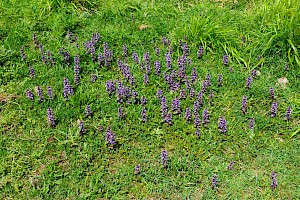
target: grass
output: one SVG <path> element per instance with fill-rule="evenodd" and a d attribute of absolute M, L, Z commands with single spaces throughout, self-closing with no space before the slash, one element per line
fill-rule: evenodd
<path fill-rule="evenodd" d="M 99 1 L 33 0 L 29 2 L 3 0 L 0 7 L 0 155 L 0 199 L 192 199 L 299 199 L 299 160 L 300 76 L 300 25 L 299 6 L 297 0 L 257 1 L 160 1 Z M 199 77 L 194 87 L 197 94 L 207 73 L 211 74 L 212 90 L 215 96 L 212 102 L 208 102 L 208 93 L 204 94 L 204 104 L 199 113 L 206 107 L 210 112 L 210 122 L 207 128 L 201 127 L 201 137 L 197 139 L 193 122 L 184 121 L 184 112 L 173 116 L 173 126 L 161 122 L 160 102 L 156 97 L 157 88 L 162 89 L 169 105 L 179 92 L 171 92 L 163 77 L 154 74 L 153 61 L 160 60 L 162 64 L 162 75 L 166 70 L 164 54 L 168 51 L 161 41 L 162 36 L 169 38 L 173 49 L 173 68 L 177 70 L 177 57 L 183 54 L 179 41 L 187 37 L 192 65 L 187 68 L 187 76 L 191 75 L 192 67 L 196 67 Z M 122 57 L 123 44 L 128 46 L 128 64 L 135 79 L 135 89 L 147 98 L 147 123 L 142 123 L 140 117 L 142 105 L 122 105 L 125 116 L 122 120 L 118 118 L 116 97 L 107 95 L 104 84 L 108 80 L 123 80 L 122 74 L 117 66 L 117 59 Z M 103 52 L 102 42 L 106 42 L 115 53 L 111 67 L 101 67 L 91 61 L 90 55 L 86 55 L 82 42 L 90 40 L 92 32 L 100 32 L 101 38 L 97 52 Z M 143 79 L 144 72 L 131 60 L 131 55 L 135 50 L 141 60 L 145 51 L 150 53 L 152 72 L 149 76 L 149 84 L 144 86 Z M 37 34 L 37 40 L 42 43 L 45 50 L 50 50 L 56 62 L 54 66 L 44 65 L 38 48 L 33 48 L 32 33 Z M 34 102 L 25 97 L 25 89 L 34 90 L 39 84 L 44 91 L 45 101 L 40 103 L 36 96 Z M 77 87 L 73 81 L 73 59 L 77 52 L 80 56 L 81 82 Z M 63 77 L 70 79 L 76 93 L 67 101 L 63 96 Z M 105 131 L 109 124 L 112 128 L 118 144 L 114 149 L 106 147 Z M 67 67 L 58 51 L 62 46 L 71 53 L 71 65 Z M 226 116 L 228 132 L 223 134 L 218 133 L 218 120 L 220 116 Z M 245 88 L 245 81 L 254 68 L 261 74 L 254 79 L 250 90 Z M 48 127 L 46 110 L 49 106 L 53 109 L 56 127 Z M 162 148 L 169 151 L 169 168 L 162 167 L 160 157 Z M 78 37 L 80 52 L 66 37 L 68 29 Z M 270 118 L 270 109 L 273 101 L 280 102 L 276 118 Z M 248 96 L 248 109 L 245 116 L 241 111 L 241 100 L 243 95 Z M 277 173 L 278 187 L 272 191 L 270 187 L 272 170 Z M 194 100 L 188 99 L 180 101 L 182 110 L 189 106 L 192 110 Z M 218 177 L 218 191 L 211 188 L 211 179 L 215 173 Z M 87 131 L 82 137 L 79 131 L 78 120 L 83 120 Z M 46 86 L 53 87 L 54 99 L 50 100 L 46 95 Z M 283 120 L 288 106 L 292 107 L 292 118 L 288 121 Z M 87 105 L 91 106 L 94 115 L 87 119 L 84 112 Z M 289 81 L 286 87 L 277 84 L 278 78 L 286 77 Z M 22 45 L 28 57 L 22 62 L 19 50 Z M 254 132 L 248 129 L 249 118 L 255 118 Z M 197 52 L 200 46 L 204 46 L 203 59 L 197 59 Z M 229 67 L 222 65 L 223 54 L 229 55 Z M 217 86 L 217 74 L 223 74 L 223 83 L 221 87 Z M 29 65 L 35 69 L 35 78 L 30 78 L 28 73 Z M 275 88 L 275 100 L 269 98 L 269 87 Z M 134 167 L 141 163 L 141 173 L 135 176 Z M 98 74 L 96 83 L 90 82 L 90 74 Z M 155 55 L 155 47 L 160 47 L 161 57 Z M 227 165 L 234 160 L 233 170 L 227 170 Z M 104 126 L 104 132 L 98 133 L 98 125 Z M 284 70 L 287 62 L 290 70 Z M 228 70 L 233 67 L 233 74 Z"/>

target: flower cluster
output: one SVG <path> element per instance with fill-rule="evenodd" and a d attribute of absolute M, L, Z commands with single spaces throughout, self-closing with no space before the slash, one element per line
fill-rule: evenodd
<path fill-rule="evenodd" d="M 110 145 L 114 146 L 116 144 L 115 140 L 115 136 L 113 132 L 112 131 L 110 126 L 109 125 L 106 131 L 106 142 L 109 146 Z"/>
<path fill-rule="evenodd" d="M 246 114 L 247 106 L 247 97 L 245 94 L 242 98 L 242 104 L 241 109 L 243 114 L 245 115 Z"/>
<path fill-rule="evenodd" d="M 48 124 L 53 127 L 55 126 L 55 121 L 53 112 L 51 108 L 48 108 L 47 111 Z"/>
<path fill-rule="evenodd" d="M 272 118 L 276 117 L 278 106 L 278 102 L 273 102 L 270 110 L 271 116 Z"/>
<path fill-rule="evenodd" d="M 164 167 L 167 167 L 168 165 L 169 158 L 168 157 L 168 151 L 166 150 L 162 150 L 161 153 L 161 162 Z"/>
<path fill-rule="evenodd" d="M 224 133 L 228 132 L 227 131 L 227 124 L 226 120 L 224 116 L 221 116 L 219 119 L 219 125 L 218 123 L 219 132 Z"/>
<path fill-rule="evenodd" d="M 67 98 L 70 96 L 71 96 L 75 93 L 74 92 L 72 85 L 70 84 L 68 79 L 66 78 L 64 78 L 64 97 Z"/>
<path fill-rule="evenodd" d="M 272 190 L 276 188 L 278 186 L 276 176 L 278 175 L 273 171 L 271 175 L 272 183 L 270 186 Z"/>

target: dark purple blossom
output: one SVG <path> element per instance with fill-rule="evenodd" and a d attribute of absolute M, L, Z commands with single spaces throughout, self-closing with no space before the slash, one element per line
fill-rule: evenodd
<path fill-rule="evenodd" d="M 233 73 L 233 68 L 231 66 L 229 69 L 230 73 Z"/>
<path fill-rule="evenodd" d="M 199 59 L 202 58 L 203 52 L 204 52 L 204 48 L 205 47 L 201 46 L 198 51 L 197 54 L 197 55 Z"/>
<path fill-rule="evenodd" d="M 23 62 L 26 58 L 26 54 L 25 54 L 23 46 L 20 47 L 20 52 L 22 59 Z"/>
<path fill-rule="evenodd" d="M 133 86 L 135 82 L 134 76 L 130 75 L 129 78 L 129 82 L 131 86 Z"/>
<path fill-rule="evenodd" d="M 156 51 L 156 55 L 159 56 L 160 56 L 160 49 L 157 47 L 155 51 Z"/>
<path fill-rule="evenodd" d="M 229 170 L 233 170 L 233 164 L 236 162 L 232 161 L 231 161 L 228 166 L 227 169 Z"/>
<path fill-rule="evenodd" d="M 274 99 L 274 89 L 272 87 L 269 89 L 270 97 L 272 99 Z"/>
<path fill-rule="evenodd" d="M 285 117 L 286 120 L 290 120 L 292 111 L 292 109 L 290 105 L 287 109 Z"/>
<path fill-rule="evenodd" d="M 200 107 L 201 106 L 203 105 L 203 93 L 200 91 L 199 90 L 197 97 L 197 101 Z"/>
<path fill-rule="evenodd" d="M 36 36 L 36 34 L 33 34 L 33 38 L 34 46 L 37 47 L 38 46 L 38 42 Z"/>
<path fill-rule="evenodd" d="M 164 95 L 161 99 L 161 104 L 162 118 L 164 119 L 166 116 L 168 112 L 168 106 L 166 102 L 166 98 Z"/>
<path fill-rule="evenodd" d="M 221 86 L 222 84 L 222 75 L 220 74 L 218 74 L 217 83 L 218 81 L 218 86 Z"/>
<path fill-rule="evenodd" d="M 271 116 L 272 118 L 276 117 L 278 106 L 278 102 L 273 102 L 270 110 Z"/>
<path fill-rule="evenodd" d="M 208 73 L 206 76 L 206 81 L 208 86 L 212 85 L 211 84 L 211 75 Z"/>
<path fill-rule="evenodd" d="M 167 167 L 168 165 L 169 158 L 168 157 L 168 151 L 166 150 L 162 150 L 161 153 L 161 162 L 164 167 Z"/>
<path fill-rule="evenodd" d="M 116 89 L 114 81 L 110 80 L 106 81 L 106 90 L 109 95 L 111 95 L 115 90 L 116 92 Z"/>
<path fill-rule="evenodd" d="M 185 99 L 186 97 L 186 93 L 184 88 L 180 90 L 180 99 Z"/>
<path fill-rule="evenodd" d="M 43 91 L 41 87 L 39 86 L 37 86 L 36 91 L 39 98 L 40 103 L 42 101 L 44 101 Z"/>
<path fill-rule="evenodd" d="M 147 101 L 146 97 L 144 96 L 142 96 L 141 99 L 141 103 L 144 107 L 146 105 Z"/>
<path fill-rule="evenodd" d="M 159 99 L 163 98 L 162 97 L 162 91 L 163 90 L 159 89 L 158 88 L 156 97 Z"/>
<path fill-rule="evenodd" d="M 35 75 L 35 71 L 33 67 L 29 67 L 29 73 L 30 77 L 34 77 Z"/>
<path fill-rule="evenodd" d="M 121 107 L 118 107 L 118 117 L 121 119 L 124 115 Z"/>
<path fill-rule="evenodd" d="M 196 129 L 195 133 L 197 137 L 200 137 L 201 135 L 200 128 L 198 127 L 196 127 Z"/>
<path fill-rule="evenodd" d="M 227 124 L 226 120 L 224 116 L 222 116 L 219 118 L 218 129 L 219 127 L 219 132 L 224 133 L 228 132 L 227 131 Z"/>
<path fill-rule="evenodd" d="M 192 70 L 191 79 L 192 84 L 193 83 L 197 80 L 198 76 L 195 66 Z"/>
<path fill-rule="evenodd" d="M 132 93 L 133 103 L 136 104 L 140 101 L 138 99 L 138 95 L 137 91 L 133 90 Z"/>
<path fill-rule="evenodd" d="M 190 107 L 186 108 L 185 117 L 186 121 L 191 121 L 192 117 L 190 108 L 188 108 Z"/>
<path fill-rule="evenodd" d="M 252 78 L 256 78 L 257 74 L 257 70 L 253 69 L 251 72 L 251 74 Z"/>
<path fill-rule="evenodd" d="M 88 104 L 85 109 L 86 118 L 87 117 L 91 117 L 92 116 L 92 112 L 90 107 Z"/>
<path fill-rule="evenodd" d="M 228 65 L 229 61 L 229 59 L 228 55 L 224 55 L 223 58 L 223 65 Z"/>
<path fill-rule="evenodd" d="M 288 71 L 289 70 L 289 66 L 287 62 L 285 65 L 285 70 Z"/>
<path fill-rule="evenodd" d="M 191 87 L 189 95 L 190 99 L 193 99 L 195 95 L 195 90 L 192 88 Z"/>
<path fill-rule="evenodd" d="M 154 63 L 154 66 L 156 75 L 160 75 L 161 71 L 161 68 L 160 61 L 156 60 Z"/>
<path fill-rule="evenodd" d="M 79 121 L 79 131 L 80 135 L 83 135 L 86 131 L 84 126 L 84 122 L 83 121 Z"/>
<path fill-rule="evenodd" d="M 252 80 L 252 76 L 249 76 L 247 79 L 246 84 L 246 86 L 249 90 L 251 88 L 251 84 L 253 79 Z"/>
<path fill-rule="evenodd" d="M 141 113 L 141 119 L 144 124 L 147 120 L 146 114 L 146 110 L 145 107 L 143 107 Z"/>
<path fill-rule="evenodd" d="M 144 83 L 146 86 L 149 82 L 149 79 L 147 74 L 145 72 L 144 77 Z"/>
<path fill-rule="evenodd" d="M 167 124 L 172 125 L 172 113 L 167 113 L 165 117 L 164 116 L 164 120 Z"/>
<path fill-rule="evenodd" d="M 255 120 L 254 118 L 250 118 L 249 121 L 249 129 L 254 130 L 254 126 Z"/>
<path fill-rule="evenodd" d="M 136 64 L 139 64 L 138 54 L 135 52 L 133 52 L 132 57 L 132 58 Z"/>
<path fill-rule="evenodd" d="M 204 109 L 202 112 L 202 122 L 204 127 L 206 127 L 210 120 L 209 119 L 209 114 L 208 109 Z"/>
<path fill-rule="evenodd" d="M 140 174 L 140 164 L 139 164 L 135 166 L 135 169 L 134 174 L 137 174 L 135 175 Z"/>
<path fill-rule="evenodd" d="M 180 113 L 181 111 L 180 105 L 180 101 L 179 98 L 174 98 L 176 99 L 173 99 L 171 106 L 171 110 L 176 113 Z"/>
<path fill-rule="evenodd" d="M 276 177 L 278 175 L 273 171 L 271 175 L 272 182 L 270 186 L 272 190 L 276 188 L 278 185 Z"/>
<path fill-rule="evenodd" d="M 242 98 L 242 104 L 241 109 L 243 114 L 245 115 L 246 114 L 247 106 L 247 97 L 245 94 Z"/>
<path fill-rule="evenodd" d="M 218 175 L 214 174 L 212 180 L 212 187 L 213 189 L 217 189 L 217 185 L 218 179 L 217 181 L 217 176 Z"/>
<path fill-rule="evenodd" d="M 47 116 L 48 124 L 52 127 L 56 126 L 55 125 L 55 121 L 53 112 L 51 108 L 48 108 L 47 111 Z"/>
<path fill-rule="evenodd" d="M 63 55 L 64 57 L 65 62 L 68 66 L 70 63 L 70 55 L 68 51 L 66 51 L 66 53 L 65 51 Z"/>
<path fill-rule="evenodd" d="M 123 46 L 123 56 L 126 57 L 127 57 L 128 53 L 127 45 L 125 43 Z"/>
<path fill-rule="evenodd" d="M 33 100 L 34 98 L 34 96 L 31 90 L 27 89 L 26 90 L 26 96 L 29 100 Z"/>
<path fill-rule="evenodd" d="M 200 127 L 201 122 L 199 114 L 197 113 L 194 118 L 194 127 L 196 128 Z"/>
<path fill-rule="evenodd" d="M 102 67 L 104 62 L 104 58 L 102 54 L 102 53 L 99 52 L 98 55 L 97 60 L 98 58 L 98 63 L 99 67 Z"/>
<path fill-rule="evenodd" d="M 168 53 L 166 55 L 166 65 L 168 69 L 171 69 L 172 67 L 172 60 L 171 55 L 172 54 Z"/>
<path fill-rule="evenodd" d="M 49 86 L 47 86 L 47 92 L 49 99 L 53 99 L 53 91 L 51 87 Z"/>
<path fill-rule="evenodd" d="M 94 83 L 97 79 L 97 75 L 95 74 L 91 74 L 91 82 Z"/>
<path fill-rule="evenodd" d="M 164 35 L 162 38 L 162 42 L 165 47 L 167 44 L 167 39 Z"/>
<path fill-rule="evenodd" d="M 185 43 L 183 46 L 183 54 L 187 56 L 189 55 L 189 49 L 187 44 Z"/>
<path fill-rule="evenodd" d="M 206 93 L 206 90 L 209 85 L 207 80 L 205 80 L 202 82 L 202 86 L 201 91 L 202 93 Z"/>
<path fill-rule="evenodd" d="M 115 140 L 115 136 L 113 132 L 112 131 L 110 126 L 109 125 L 106 131 L 106 142 L 109 146 L 110 145 L 114 146 L 116 144 Z"/>

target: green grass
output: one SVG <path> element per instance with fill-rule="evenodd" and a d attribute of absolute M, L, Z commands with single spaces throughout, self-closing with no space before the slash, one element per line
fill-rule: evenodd
<path fill-rule="evenodd" d="M 51 0 L 13 1 L 3 0 L 0 4 L 0 190 L 0 199 L 280 199 L 300 199 L 299 179 L 300 83 L 300 6 L 297 0 L 231 1 L 127 1 L 83 1 Z M 179 92 L 171 93 L 162 76 L 149 75 L 149 85 L 143 85 L 143 73 L 130 57 L 135 50 L 141 59 L 146 50 L 150 53 L 152 70 L 154 61 L 158 59 L 162 62 L 162 73 L 166 71 L 164 55 L 168 49 L 160 42 L 163 35 L 169 38 L 173 49 L 173 68 L 177 68 L 177 57 L 183 53 L 178 43 L 186 36 L 193 62 L 186 70 L 189 76 L 193 67 L 197 68 L 199 78 L 194 87 L 197 94 L 207 73 L 211 73 L 214 98 L 209 104 L 208 94 L 204 94 L 204 105 L 199 112 L 206 108 L 210 111 L 211 119 L 207 128 L 201 127 L 201 138 L 196 137 L 193 122 L 187 123 L 184 119 L 184 112 L 173 116 L 173 126 L 161 123 L 160 101 L 156 98 L 157 88 L 162 89 L 169 105 Z M 125 119 L 118 119 L 116 96 L 110 97 L 105 90 L 105 81 L 110 80 L 122 80 L 122 75 L 117 66 L 117 59 L 122 57 L 122 46 L 127 43 L 129 55 L 128 63 L 136 82 L 135 86 L 139 94 L 147 97 L 147 121 L 144 125 L 140 119 L 141 105 L 124 105 Z M 104 40 L 114 52 L 114 60 L 111 67 L 100 68 L 85 53 L 82 42 L 90 40 L 92 32 L 99 32 L 101 36 L 100 45 L 96 52 L 101 51 Z M 66 38 L 68 29 L 77 36 L 80 48 L 81 83 L 75 87 L 75 94 L 67 102 L 63 96 L 63 78 L 67 77 L 73 86 L 73 59 L 78 50 Z M 32 33 L 37 33 L 37 40 L 42 43 L 45 50 L 50 50 L 56 62 L 55 67 L 42 64 L 39 49 L 33 48 Z M 26 98 L 24 91 L 28 88 L 34 91 L 39 84 L 43 89 L 46 100 L 40 104 L 37 99 L 31 101 Z M 114 149 L 106 147 L 105 130 L 109 124 L 112 128 L 119 146 Z M 67 68 L 58 52 L 63 45 L 71 54 L 71 66 Z M 228 123 L 228 131 L 225 135 L 218 133 L 218 118 L 224 115 Z M 168 169 L 161 167 L 160 156 L 162 148 L 168 150 L 170 160 Z M 57 125 L 52 128 L 48 126 L 46 110 L 49 106 L 53 109 Z M 245 83 L 253 68 L 261 73 L 253 81 L 251 89 L 245 89 Z M 246 115 L 242 115 L 240 105 L 243 94 L 248 96 L 248 109 Z M 269 111 L 273 101 L 279 102 L 278 115 L 271 119 Z M 277 173 L 278 187 L 272 191 L 270 187 L 272 170 Z M 234 73 L 230 73 L 228 67 L 222 65 L 223 54 L 229 54 L 229 66 L 233 67 Z M 193 107 L 193 100 L 187 99 L 181 101 L 182 110 Z M 54 89 L 54 101 L 46 98 L 46 89 L 48 85 Z M 211 179 L 214 174 L 218 175 L 218 190 L 211 189 Z M 83 120 L 87 131 L 82 137 L 79 132 L 78 120 Z M 285 121 L 284 116 L 288 106 L 293 108 L 291 121 Z M 90 105 L 93 112 L 93 118 L 85 118 L 85 105 Z M 278 78 L 286 77 L 289 82 L 286 88 L 277 84 Z M 23 45 L 27 56 L 26 62 L 21 60 L 19 47 Z M 255 128 L 253 132 L 249 131 L 248 120 L 255 117 Z M 197 59 L 197 50 L 204 45 L 205 51 L 202 59 Z M 29 65 L 36 70 L 36 78 L 30 78 L 28 74 Z M 223 86 L 217 87 L 217 74 L 223 74 Z M 134 166 L 141 163 L 141 173 L 134 176 Z M 275 100 L 269 98 L 269 87 L 275 88 Z M 94 83 L 89 82 L 92 73 L 98 74 L 98 80 Z M 232 171 L 226 169 L 231 160 L 236 162 Z M 155 46 L 162 50 L 159 59 L 155 54 Z M 97 132 L 98 125 L 104 126 L 104 133 Z M 285 63 L 289 63 L 289 70 L 285 71 Z M 134 13 L 134 24 L 130 21 Z M 142 24 L 148 28 L 141 29 Z"/>

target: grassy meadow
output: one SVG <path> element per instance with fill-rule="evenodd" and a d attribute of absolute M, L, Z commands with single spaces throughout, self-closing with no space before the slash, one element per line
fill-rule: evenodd
<path fill-rule="evenodd" d="M 74 0 L 32 0 L 28 1 L 2 0 L 0 4 L 0 199 L 269 199 L 300 199 L 300 13 L 300 4 L 298 0 L 238 0 L 230 1 L 168 0 L 148 1 L 136 0 L 112 1 Z M 157 95 L 158 90 L 162 91 L 161 96 Z M 190 109 L 190 115 L 185 112 Z"/>

